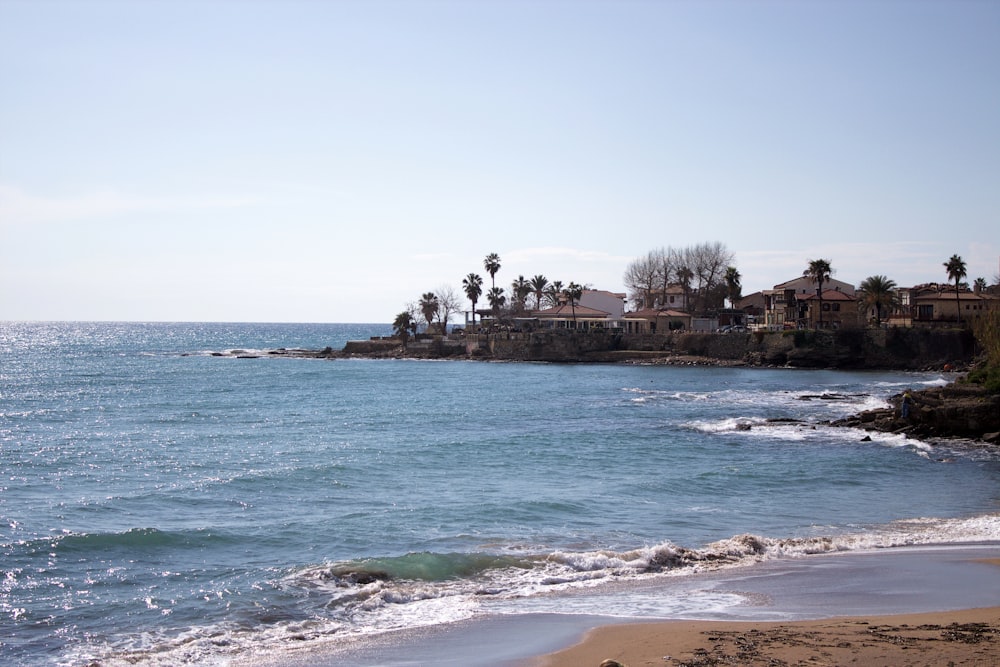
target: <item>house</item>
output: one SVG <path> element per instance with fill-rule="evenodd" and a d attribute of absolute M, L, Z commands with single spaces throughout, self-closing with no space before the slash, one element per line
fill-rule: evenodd
<path fill-rule="evenodd" d="M 537 328 L 563 328 L 583 330 L 595 328 L 607 328 L 619 326 L 619 321 L 612 318 L 610 313 L 578 304 L 571 306 L 568 302 L 552 308 L 532 311 L 531 315 Z"/>
<path fill-rule="evenodd" d="M 796 299 L 802 314 L 798 320 L 807 328 L 815 328 L 819 326 L 821 321 L 824 328 L 839 328 L 846 324 L 853 325 L 858 323 L 859 311 L 857 299 L 853 296 L 840 291 L 832 289 L 822 291 L 822 299 L 815 293 L 808 295 L 800 295 Z"/>
<path fill-rule="evenodd" d="M 647 308 L 625 314 L 622 321 L 625 333 L 643 334 L 648 333 L 666 333 L 677 330 L 691 330 L 692 318 L 690 314 L 686 312 L 670 309 Z"/>
<path fill-rule="evenodd" d="M 774 286 L 772 290 L 792 290 L 797 294 L 802 294 L 815 293 L 818 286 L 816 282 L 807 276 L 802 276 Z M 855 297 L 855 288 L 852 284 L 832 278 L 823 281 L 823 290 L 833 290 L 845 293 L 852 297 Z"/>
<path fill-rule="evenodd" d="M 745 316 L 745 324 L 748 328 L 753 329 L 763 328 L 764 316 L 767 299 L 762 291 L 758 291 L 739 299 L 736 303 L 736 309 L 743 312 Z"/>
<path fill-rule="evenodd" d="M 614 320 L 620 320 L 624 314 L 627 297 L 626 293 L 615 293 L 603 290 L 584 289 L 577 304 L 577 309 L 581 306 L 605 312 Z"/>
<path fill-rule="evenodd" d="M 954 286 L 930 283 L 899 291 L 901 306 L 913 325 L 925 325 L 937 323 L 957 323 L 960 317 L 962 321 L 967 321 L 991 310 L 1000 308 L 1000 298 L 984 293 L 959 289 L 957 299 Z"/>
<path fill-rule="evenodd" d="M 772 290 L 764 290 L 762 294 L 764 298 L 763 323 L 765 329 L 772 330 L 810 326 L 809 303 L 810 296 L 819 300 L 816 295 L 818 286 L 816 282 L 804 276 L 774 286 Z M 826 326 L 835 319 L 826 317 L 827 292 L 831 292 L 837 294 L 830 299 L 832 313 L 832 302 L 843 303 L 855 300 L 855 288 L 851 284 L 831 278 L 823 283 L 824 316 L 823 321 Z M 818 324 L 818 309 L 815 320 Z M 856 307 L 853 312 L 856 318 Z"/>

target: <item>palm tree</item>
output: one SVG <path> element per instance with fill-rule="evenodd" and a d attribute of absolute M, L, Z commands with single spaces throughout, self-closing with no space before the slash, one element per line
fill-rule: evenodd
<path fill-rule="evenodd" d="M 530 283 L 525 279 L 523 275 L 519 275 L 517 279 L 512 282 L 511 289 L 512 296 L 517 308 L 523 312 L 527 296 L 532 290 Z"/>
<path fill-rule="evenodd" d="M 692 307 L 690 301 L 690 296 L 691 282 L 693 279 L 695 274 L 688 266 L 683 266 L 677 269 L 676 276 L 683 290 L 685 298 L 685 308 L 688 312 L 692 312 Z"/>
<path fill-rule="evenodd" d="M 472 303 L 473 325 L 475 324 L 476 316 L 476 304 L 479 298 L 482 294 L 482 278 L 474 273 L 469 273 L 462 283 L 464 291 L 466 295 Z"/>
<path fill-rule="evenodd" d="M 565 293 L 571 306 L 573 320 L 574 322 L 574 329 L 576 327 L 575 303 L 582 297 L 583 287 L 572 281 L 566 288 Z"/>
<path fill-rule="evenodd" d="M 822 328 L 823 322 L 823 304 L 822 289 L 823 283 L 829 281 L 832 273 L 831 262 L 825 259 L 809 260 L 808 268 L 804 271 L 803 276 L 808 278 L 817 283 L 817 294 L 819 301 L 819 318 L 817 328 Z"/>
<path fill-rule="evenodd" d="M 723 277 L 727 287 L 727 292 L 732 308 L 736 308 L 735 304 L 736 300 L 740 299 L 741 291 L 741 275 L 735 266 L 728 266 Z"/>
<path fill-rule="evenodd" d="M 547 278 L 541 274 L 536 274 L 530 281 L 530 287 L 534 292 L 536 299 L 536 309 L 541 311 L 541 304 L 543 293 L 548 285 L 549 284 Z"/>
<path fill-rule="evenodd" d="M 883 275 L 875 275 L 867 278 L 860 284 L 859 291 L 860 301 L 867 313 L 873 306 L 876 311 L 876 328 L 881 326 L 881 311 L 883 306 L 891 308 L 897 301 L 895 290 L 897 286 L 895 282 Z"/>
<path fill-rule="evenodd" d="M 549 300 L 551 307 L 555 307 L 559 305 L 560 298 L 563 292 L 563 285 L 562 281 L 557 280 L 550 283 L 546 292 L 546 296 Z"/>
<path fill-rule="evenodd" d="M 437 312 L 439 304 L 437 297 L 433 292 L 429 292 L 422 295 L 419 305 L 421 312 L 426 320 L 428 329 L 429 329 Z"/>
<path fill-rule="evenodd" d="M 484 267 L 491 277 L 492 287 L 495 288 L 495 276 L 501 267 L 500 258 L 496 253 L 489 253 L 484 260 Z"/>
<path fill-rule="evenodd" d="M 409 335 L 409 331 L 413 325 L 411 312 L 403 311 L 397 315 L 393 323 L 394 334 L 401 339 L 404 347 L 405 348 Z"/>
<path fill-rule="evenodd" d="M 955 280 L 955 285 L 956 307 L 958 315 L 958 322 L 961 323 L 961 317 L 959 291 L 959 283 L 962 278 L 966 277 L 966 264 L 961 257 L 956 254 L 944 263 L 949 279 Z"/>
<path fill-rule="evenodd" d="M 974 282 L 974 286 L 976 291 L 981 292 L 987 289 L 987 280 L 983 277 L 977 277 Z"/>
<path fill-rule="evenodd" d="M 488 301 L 489 301 L 493 310 L 493 315 L 495 320 L 498 319 L 499 313 L 499 309 L 505 305 L 506 299 L 502 288 L 492 287 L 487 294 Z"/>

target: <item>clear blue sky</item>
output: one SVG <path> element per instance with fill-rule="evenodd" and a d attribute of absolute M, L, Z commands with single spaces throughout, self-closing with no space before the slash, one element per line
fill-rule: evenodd
<path fill-rule="evenodd" d="M 500 285 L 537 274 L 619 292 L 627 262 L 655 248 L 721 241 L 735 254 L 746 294 L 801 275 L 810 259 L 829 258 L 839 279 L 855 283 L 881 273 L 903 285 L 948 279 L 942 264 L 956 252 L 967 261 L 969 277 L 994 281 L 1000 260 L 1000 1 L 901 2 L 474 1 L 0 0 L 0 320 L 23 319 L 386 322 L 422 293 L 483 271 L 482 260 L 490 251 L 501 255 Z"/>

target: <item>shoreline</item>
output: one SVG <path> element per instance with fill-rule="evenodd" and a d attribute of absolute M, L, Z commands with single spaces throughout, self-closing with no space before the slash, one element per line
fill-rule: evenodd
<path fill-rule="evenodd" d="M 681 667 L 721 664 L 757 665 L 848 664 L 875 665 L 1000 664 L 1000 601 L 988 592 L 1000 590 L 1000 544 L 972 545 L 950 545 L 828 555 L 783 562 L 774 561 L 720 577 L 720 590 L 740 590 L 758 602 L 720 614 L 694 619 L 639 621 L 604 625 L 590 629 L 574 644 L 522 664 L 532 667 L 597 667 L 604 659 L 614 659 L 630 667 L 649 665 Z"/>
<path fill-rule="evenodd" d="M 965 610 L 878 616 L 852 616 L 821 620 L 782 622 L 672 621 L 605 626 L 588 632 L 581 643 L 539 658 L 531 667 L 598 667 L 604 660 L 612 659 L 627 667 L 646 665 L 670 665 L 676 667 L 731 664 L 748 665 L 843 664 L 910 666 L 939 664 L 958 665 L 994 665 L 1000 663 L 1000 606 Z"/>
<path fill-rule="evenodd" d="M 1000 664 L 1000 610 L 996 593 L 1000 588 L 1000 541 L 894 548 L 787 558 L 742 567 L 578 591 L 569 594 L 596 598 L 603 615 L 563 613 L 490 613 L 454 623 L 313 646 L 262 653 L 233 663 L 258 667 L 411 667 L 416 664 L 456 667 L 598 667 L 605 658 L 617 659 L 629 667 L 729 664 L 752 665 L 811 664 L 872 664 L 877 665 Z M 684 604 L 694 596 L 739 597 L 742 601 L 701 608 Z M 643 616 L 623 615 L 621 603 L 637 596 L 643 601 Z M 734 659 L 734 652 L 752 646 L 756 652 L 754 660 Z M 801 659 L 790 659 L 786 650 L 803 650 Z"/>

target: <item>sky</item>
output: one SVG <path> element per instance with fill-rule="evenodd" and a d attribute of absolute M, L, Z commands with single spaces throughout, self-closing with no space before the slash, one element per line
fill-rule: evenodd
<path fill-rule="evenodd" d="M 745 294 L 797 277 L 812 259 L 829 259 L 836 278 L 856 285 L 870 275 L 883 274 L 902 286 L 949 279 L 942 264 L 955 253 L 966 261 L 969 278 L 996 282 L 1000 266 L 1000 4 L 991 0 L 836 1 L 350 0 L 0 0 L 0 320 L 389 322 L 422 294 L 448 285 L 461 294 L 461 278 L 474 271 L 490 281 L 482 260 L 494 251 L 502 258 L 496 285 L 535 275 L 622 292 L 627 263 L 654 249 L 720 241 L 733 253 Z"/>

